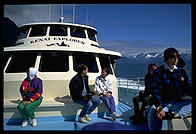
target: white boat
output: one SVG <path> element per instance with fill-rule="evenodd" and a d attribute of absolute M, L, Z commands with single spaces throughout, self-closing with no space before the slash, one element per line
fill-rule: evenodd
<path fill-rule="evenodd" d="M 33 23 L 22 25 L 20 28 L 20 34 L 16 42 L 16 46 L 9 47 L 5 47 L 3 52 L 4 60 L 3 64 L 4 70 L 4 82 L 3 86 L 4 108 L 4 130 L 76 130 L 81 128 L 86 125 L 98 122 L 111 122 L 111 120 L 107 118 L 96 118 L 98 117 L 102 117 L 106 115 L 107 110 L 103 104 L 102 104 L 93 112 L 91 116 L 94 120 L 85 125 L 76 121 L 82 107 L 79 104 L 73 103 L 70 96 L 68 84 L 70 80 L 76 73 L 77 66 L 82 63 L 86 64 L 88 68 L 89 83 L 91 90 L 95 90 L 95 78 L 101 74 L 101 69 L 106 66 L 110 68 L 109 76 L 112 79 L 114 88 L 113 95 L 115 99 L 116 107 L 117 112 L 122 114 L 121 118 L 114 121 L 129 126 L 131 130 L 148 130 L 147 124 L 143 124 L 135 126 L 130 122 L 129 118 L 133 113 L 133 107 L 117 100 L 123 100 L 126 98 L 119 99 L 117 81 L 114 70 L 115 68 L 115 61 L 121 57 L 121 53 L 101 48 L 97 39 L 97 31 L 94 27 L 78 24 L 55 22 L 44 22 L 42 23 Z M 35 114 L 38 122 L 38 126 L 34 128 L 29 126 L 25 128 L 20 127 L 22 120 L 16 107 L 21 100 L 21 96 L 19 90 L 20 85 L 26 76 L 26 69 L 32 66 L 37 67 L 39 70 L 38 77 L 43 80 L 43 103 L 36 109 Z M 130 94 L 128 89 L 124 95 L 122 96 L 127 97 L 126 100 L 132 101 L 132 99 L 128 98 Z M 188 128 L 186 127 L 182 129 L 190 129 L 190 123 Z M 163 126 L 163 130 L 168 128 Z M 191 123 L 191 118 L 188 119 Z"/>
<path fill-rule="evenodd" d="M 50 111 L 50 107 L 55 106 L 64 106 L 64 101 L 70 101 L 70 96 L 69 89 L 68 85 L 70 80 L 76 73 L 77 66 L 82 63 L 87 65 L 89 70 L 88 74 L 89 78 L 89 83 L 91 90 L 95 90 L 95 85 L 94 87 L 96 77 L 100 75 L 102 67 L 108 67 L 110 71 L 109 77 L 111 77 L 113 82 L 114 90 L 113 94 L 117 105 L 118 105 L 118 93 L 117 80 L 114 73 L 115 61 L 121 57 L 121 54 L 118 52 L 110 51 L 103 48 L 99 45 L 97 38 L 97 31 L 94 27 L 78 24 L 67 23 L 57 22 L 45 22 L 41 23 L 35 23 L 25 24 L 20 27 L 20 34 L 16 42 L 16 46 L 10 47 L 4 47 L 4 92 L 4 109 L 8 109 L 10 107 L 16 107 L 17 103 L 21 98 L 19 88 L 22 82 L 26 76 L 26 69 L 31 66 L 39 68 L 38 78 L 39 76 L 43 81 L 43 101 L 40 107 L 48 107 L 47 112 Z M 4 118 L 10 118 L 14 111 L 10 112 L 4 112 Z M 70 116 L 74 114 L 69 108 L 63 116 Z M 58 116 L 59 113 L 53 112 L 43 116 L 48 116 L 53 115 Z M 37 112 L 38 117 L 42 115 Z M 72 106 L 77 107 L 77 104 Z"/>

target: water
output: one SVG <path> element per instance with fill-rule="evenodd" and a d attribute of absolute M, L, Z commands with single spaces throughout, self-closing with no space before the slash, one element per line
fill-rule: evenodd
<path fill-rule="evenodd" d="M 147 72 L 147 65 L 145 64 L 116 64 L 115 72 L 117 77 L 125 78 L 130 79 L 128 78 L 133 78 L 144 77 Z"/>
<path fill-rule="evenodd" d="M 120 101 L 130 106 L 133 106 L 133 98 L 139 95 L 139 91 L 137 90 L 130 89 L 124 88 L 118 88 L 118 97 L 119 101 Z"/>
<path fill-rule="evenodd" d="M 148 64 L 136 64 L 138 63 L 132 64 L 128 64 L 118 63 L 116 64 L 115 73 L 117 77 L 129 79 L 141 77 L 145 77 L 146 73 L 147 75 L 147 70 Z M 187 62 L 187 66 L 186 64 L 185 69 L 187 72 L 187 76 L 188 74 L 189 79 L 192 79 L 192 70 L 191 72 L 192 68 L 191 63 Z M 160 66 L 159 64 L 158 66 Z"/>

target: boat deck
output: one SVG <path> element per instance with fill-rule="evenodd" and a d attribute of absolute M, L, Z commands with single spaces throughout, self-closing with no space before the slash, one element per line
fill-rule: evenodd
<path fill-rule="evenodd" d="M 21 125 L 21 124 L 23 120 L 20 118 L 8 119 L 4 119 L 4 130 L 15 130 L 19 131 L 26 130 L 36 130 L 57 131 L 55 130 L 62 131 L 66 131 L 81 130 L 84 126 L 99 122 L 115 122 L 129 126 L 130 126 L 130 130 L 148 130 L 148 128 L 147 124 L 145 124 L 133 125 L 129 119 L 130 116 L 133 115 L 133 108 L 121 102 L 120 101 L 117 109 L 117 113 L 122 114 L 121 118 L 119 118 L 114 121 L 111 117 L 106 114 L 101 118 L 97 118 L 97 114 L 94 113 L 90 115 L 92 119 L 92 120 L 87 123 L 88 124 L 80 123 L 77 119 L 76 121 L 72 120 L 65 120 L 64 117 L 57 116 L 49 117 L 36 117 L 38 124 L 36 127 L 31 127 L 33 126 L 29 125 L 26 127 L 22 128 Z"/>
<path fill-rule="evenodd" d="M 31 127 L 33 126 L 29 125 L 23 128 L 22 129 L 21 124 L 23 120 L 20 118 L 8 119 L 4 119 L 4 130 L 7 131 L 24 131 L 22 130 L 29 131 L 72 131 L 76 130 L 79 131 L 85 126 L 100 122 L 117 123 L 119 123 L 124 125 L 129 128 L 125 130 L 128 131 L 126 130 L 135 131 L 143 131 L 148 130 L 148 126 L 147 123 L 140 124 L 136 125 L 133 125 L 131 120 L 129 118 L 133 113 L 133 107 L 132 107 L 121 102 L 120 101 L 117 109 L 117 113 L 122 114 L 121 118 L 116 119 L 115 121 L 109 116 L 105 113 L 104 117 L 100 118 L 97 117 L 97 114 L 94 113 L 89 116 L 93 119 L 86 124 L 82 123 L 81 123 L 77 120 L 78 116 L 76 116 L 76 121 L 74 120 L 65 120 L 63 116 L 40 117 L 36 117 L 38 124 L 36 127 Z M 181 119 L 173 119 L 169 121 L 165 120 L 163 122 L 162 130 L 191 130 L 191 123 L 192 119 L 190 116 L 189 118 Z M 122 127 L 122 131 L 124 130 Z M 111 127 L 110 130 L 112 130 Z M 113 129 L 116 130 L 116 128 Z"/>

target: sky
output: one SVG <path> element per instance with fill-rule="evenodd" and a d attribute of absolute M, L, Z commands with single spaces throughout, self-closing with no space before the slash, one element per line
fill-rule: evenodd
<path fill-rule="evenodd" d="M 19 26 L 26 23 L 36 22 L 47 21 L 57 22 L 62 14 L 64 17 L 64 22 L 69 22 L 73 23 L 73 13 L 74 15 L 74 23 L 85 24 L 95 27 L 98 31 L 98 39 L 100 43 L 111 45 L 116 43 L 125 45 L 148 46 L 173 46 L 191 49 L 192 45 L 191 43 L 192 37 L 191 31 L 192 27 L 191 22 L 191 4 L 73 4 L 46 4 L 38 5 L 34 4 L 32 5 L 4 5 L 4 16 L 8 17 L 12 20 Z"/>

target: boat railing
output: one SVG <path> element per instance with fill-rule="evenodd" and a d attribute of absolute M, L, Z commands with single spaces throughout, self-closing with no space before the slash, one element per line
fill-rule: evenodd
<path fill-rule="evenodd" d="M 124 79 L 126 78 L 121 78 L 117 77 L 118 87 L 121 88 L 133 89 L 138 90 L 144 90 L 144 77 L 130 78 L 128 78 Z"/>

